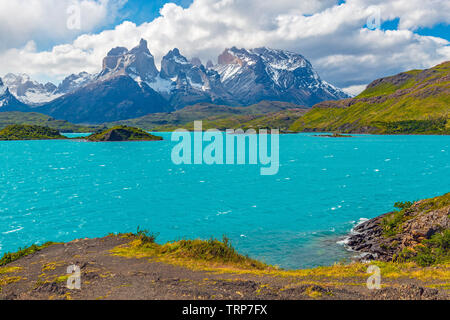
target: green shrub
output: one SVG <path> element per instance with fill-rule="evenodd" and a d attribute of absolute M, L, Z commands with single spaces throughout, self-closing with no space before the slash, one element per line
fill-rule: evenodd
<path fill-rule="evenodd" d="M 429 239 L 422 242 L 422 246 L 417 246 L 414 250 L 410 248 L 406 248 L 396 256 L 393 260 L 399 262 L 405 262 L 414 261 L 420 266 L 424 267 L 444 263 L 450 261 L 450 228 L 443 231 L 435 234 Z"/>
<path fill-rule="evenodd" d="M 142 244 L 148 244 L 155 243 L 156 239 L 157 238 L 159 234 L 155 234 L 151 233 L 147 230 L 141 230 L 139 226 L 138 225 L 137 231 L 135 235 L 136 236 L 142 241 Z"/>
<path fill-rule="evenodd" d="M 19 249 L 19 251 L 12 253 L 9 252 L 4 254 L 4 255 L 0 260 L 0 266 L 2 266 L 6 265 L 23 257 L 34 253 L 39 251 L 55 243 L 52 242 L 48 242 L 40 246 L 34 244 L 29 247 L 21 249 Z"/>
<path fill-rule="evenodd" d="M 405 202 L 396 202 L 393 206 L 398 210 L 391 213 L 387 215 L 382 219 L 381 226 L 382 226 L 384 235 L 388 237 L 393 236 L 401 231 L 401 227 L 402 223 L 408 219 L 408 213 L 410 213 L 410 210 L 414 203 L 414 202 L 407 201 Z"/>
<path fill-rule="evenodd" d="M 408 201 L 404 202 L 396 202 L 394 205 L 394 207 L 400 210 L 408 209 L 415 203 Z"/>
<path fill-rule="evenodd" d="M 404 210 L 400 211 L 394 212 L 390 214 L 383 218 L 381 225 L 382 226 L 384 235 L 389 237 L 392 236 L 396 235 L 397 233 L 401 231 L 401 224 L 403 223 L 404 219 Z"/>

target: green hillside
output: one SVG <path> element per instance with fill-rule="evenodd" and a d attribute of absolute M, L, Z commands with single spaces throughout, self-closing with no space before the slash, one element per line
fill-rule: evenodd
<path fill-rule="evenodd" d="M 290 131 L 290 126 L 300 117 L 307 113 L 308 109 L 290 109 L 277 112 L 266 114 L 228 116 L 221 118 L 208 118 L 203 120 L 202 126 L 203 130 L 214 129 L 222 130 L 231 129 L 241 129 L 245 130 L 249 129 L 253 129 L 257 130 L 262 129 L 279 129 L 281 132 L 286 133 Z M 182 127 L 188 130 L 193 130 L 193 122 L 186 123 Z M 166 127 L 158 129 L 176 129 L 176 127 Z"/>
<path fill-rule="evenodd" d="M 348 133 L 408 134 L 450 134 L 450 62 L 446 62 L 427 70 L 414 70 L 374 81 L 358 96 L 352 99 L 319 103 L 305 115 L 297 120 L 289 129 L 296 131 L 334 131 Z"/>
<path fill-rule="evenodd" d="M 16 124 L 21 124 L 43 126 L 55 129 L 61 132 L 68 132 L 87 133 L 97 131 L 102 127 L 94 126 L 86 126 L 73 124 L 64 120 L 57 120 L 53 118 L 43 114 L 32 112 L 0 112 L 0 129 L 6 128 L 8 126 Z"/>
<path fill-rule="evenodd" d="M 233 107 L 209 104 L 205 103 L 195 105 L 170 113 L 164 113 L 150 114 L 140 118 L 127 120 L 105 124 L 109 126 L 122 125 L 137 127 L 145 130 L 156 131 L 171 131 L 181 127 L 189 130 L 193 128 L 193 122 L 197 120 L 203 120 L 203 129 L 209 129 L 214 128 L 218 129 L 239 128 L 247 128 L 252 127 L 256 128 L 265 127 L 283 128 L 288 129 L 291 124 L 308 110 L 303 107 L 291 103 L 267 101 L 263 101 L 259 103 L 248 107 Z"/>

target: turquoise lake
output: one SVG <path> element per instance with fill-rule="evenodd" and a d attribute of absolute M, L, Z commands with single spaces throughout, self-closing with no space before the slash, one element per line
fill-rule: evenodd
<path fill-rule="evenodd" d="M 276 176 L 261 176 L 259 165 L 174 165 L 171 160 L 171 150 L 176 143 L 170 141 L 170 134 L 162 133 L 165 142 L 89 143 L 77 141 L 34 141 L 0 142 L 0 254 L 16 250 L 20 247 L 48 241 L 68 241 L 78 238 L 103 236 L 111 232 L 135 232 L 138 226 L 159 234 L 157 241 L 162 242 L 184 238 L 221 238 L 225 233 L 240 252 L 285 268 L 297 268 L 327 265 L 351 256 L 338 242 L 361 218 L 371 218 L 389 211 L 397 201 L 410 201 L 441 195 L 450 191 L 450 136 L 391 136 L 359 135 L 352 138 L 335 139 L 315 137 L 311 134 L 280 135 L 280 170 Z"/>

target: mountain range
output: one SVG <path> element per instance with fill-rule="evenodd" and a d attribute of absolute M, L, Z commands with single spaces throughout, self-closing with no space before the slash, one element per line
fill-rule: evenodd
<path fill-rule="evenodd" d="M 0 128 L 15 124 L 25 124 L 46 126 L 67 132 L 92 132 L 106 126 L 125 125 L 137 127 L 149 131 L 172 131 L 181 127 L 193 131 L 193 120 L 203 120 L 203 129 L 264 129 L 277 128 L 286 133 L 305 132 L 330 132 L 386 134 L 433 134 L 446 135 L 450 134 L 450 60 L 429 69 L 423 70 L 412 70 L 373 81 L 360 95 L 350 99 L 321 102 L 310 108 L 286 102 L 262 101 L 254 105 L 242 107 L 233 107 L 208 103 L 201 103 L 171 112 L 149 114 L 137 118 L 105 123 L 101 126 L 83 126 L 52 118 L 42 114 L 31 112 L 0 112 Z M 17 103 L 21 103 L 11 95 L 4 86 L 0 86 L 0 93 Z"/>
<path fill-rule="evenodd" d="M 236 129 L 240 128 L 245 129 L 278 128 L 283 132 L 331 132 L 354 133 L 389 134 L 450 134 L 450 60 L 429 69 L 421 70 L 410 70 L 396 75 L 378 79 L 369 84 L 363 92 L 354 98 L 321 102 L 310 108 L 302 108 L 297 105 L 267 101 L 262 101 L 256 105 L 242 108 L 233 108 L 222 106 L 203 104 L 190 107 L 168 114 L 151 114 L 135 119 L 129 119 L 118 123 L 140 127 L 152 131 L 172 131 L 179 127 L 193 130 L 193 120 L 203 120 L 203 130 L 215 128 L 222 130 L 230 128 Z"/>
<path fill-rule="evenodd" d="M 103 60 L 102 70 L 94 75 L 84 72 L 65 78 L 58 87 L 51 83 L 41 84 L 22 74 L 18 75 L 8 74 L 3 79 L 0 91 L 0 111 L 31 111 L 43 113 L 58 119 L 63 119 L 76 123 L 100 123 L 140 117 L 148 114 L 174 111 L 199 103 L 210 103 L 231 106 L 248 106 L 264 100 L 287 102 L 310 107 L 321 101 L 349 98 L 346 93 L 322 80 L 307 59 L 299 54 L 286 51 L 266 48 L 248 49 L 227 48 L 218 58 L 218 64 L 208 62 L 205 67 L 198 58 L 187 59 L 176 47 L 162 58 L 160 71 L 156 67 L 154 57 L 149 50 L 146 41 L 142 39 L 138 46 L 130 50 L 123 47 L 112 48 Z"/>

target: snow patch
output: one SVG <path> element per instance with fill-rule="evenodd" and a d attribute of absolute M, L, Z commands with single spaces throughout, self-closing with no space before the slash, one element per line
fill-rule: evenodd
<path fill-rule="evenodd" d="M 170 93 L 173 87 L 173 81 L 165 79 L 162 78 L 158 75 L 153 82 L 146 82 L 152 89 L 158 92 L 169 93 Z"/>

